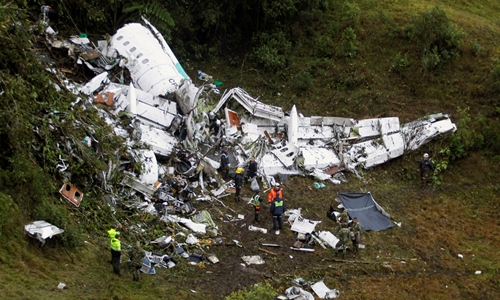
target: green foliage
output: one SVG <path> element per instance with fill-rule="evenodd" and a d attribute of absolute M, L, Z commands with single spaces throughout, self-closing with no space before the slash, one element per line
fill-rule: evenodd
<path fill-rule="evenodd" d="M 444 172 L 448 167 L 448 161 L 446 160 L 442 160 L 438 162 L 437 162 L 432 159 L 431 160 L 435 168 L 430 179 L 430 180 L 433 185 L 441 185 L 443 181 L 443 177 L 442 175 Z"/>
<path fill-rule="evenodd" d="M 334 53 L 333 51 L 334 45 L 333 41 L 331 37 L 327 35 L 321 35 L 315 39 L 316 48 L 318 56 L 323 57 L 332 57 Z"/>
<path fill-rule="evenodd" d="M 341 19 L 343 23 L 344 26 L 349 27 L 355 27 L 359 24 L 360 20 L 359 19 L 360 9 L 357 3 L 352 1 L 346 1 L 342 4 L 341 13 Z"/>
<path fill-rule="evenodd" d="M 500 63 L 496 63 L 498 64 L 491 70 L 489 75 L 488 76 L 488 81 L 489 89 L 490 93 L 495 94 L 500 94 Z"/>
<path fill-rule="evenodd" d="M 348 58 L 355 58 L 357 54 L 357 46 L 355 45 L 356 41 L 356 35 L 354 31 L 350 26 L 343 31 L 342 36 L 342 42 L 341 55 Z"/>
<path fill-rule="evenodd" d="M 266 69 L 272 71 L 276 71 L 281 69 L 285 67 L 287 62 L 286 58 L 288 53 L 291 49 L 292 44 L 287 38 L 285 34 L 281 31 L 277 31 L 271 34 L 265 33 L 261 33 L 258 37 L 257 45 L 260 45 L 256 47 L 251 56 L 254 61 Z"/>
<path fill-rule="evenodd" d="M 334 79 L 335 87 L 340 90 L 350 91 L 355 89 L 360 86 L 365 82 L 365 78 L 363 74 L 360 74 L 357 70 L 353 68 L 352 70 L 347 69 L 337 75 Z"/>
<path fill-rule="evenodd" d="M 442 63 L 446 62 L 453 58 L 458 58 L 460 55 L 460 51 L 462 40 L 465 35 L 463 31 L 459 30 L 448 18 L 445 12 L 439 6 L 435 6 L 432 10 L 423 13 L 419 15 L 412 16 L 412 21 L 404 26 L 405 36 L 412 42 L 416 44 L 422 56 L 422 66 L 425 70 L 429 70 L 433 69 Z"/>
<path fill-rule="evenodd" d="M 231 293 L 230 295 L 225 297 L 225 300 L 273 300 L 279 294 L 279 290 L 276 289 L 267 282 L 264 284 L 258 284 L 248 289 L 243 290 L 239 290 Z"/>
<path fill-rule="evenodd" d="M 11 196 L 0 192 L 0 241 L 5 242 L 6 238 L 12 239 L 19 235 L 15 233 L 19 231 L 18 226 L 20 219 L 21 214 L 17 205 L 14 201 Z"/>
<path fill-rule="evenodd" d="M 402 53 L 398 53 L 394 58 L 391 65 L 391 70 L 401 76 L 404 76 L 404 72 L 409 65 L 409 63 L 406 53 L 403 57 L 401 54 Z"/>
<path fill-rule="evenodd" d="M 292 85 L 294 90 L 300 95 L 304 94 L 307 91 L 313 87 L 313 82 L 312 77 L 310 73 L 306 71 L 304 71 L 295 75 L 292 81 Z"/>
<path fill-rule="evenodd" d="M 479 55 L 481 51 L 481 47 L 478 42 L 477 39 L 471 42 L 471 46 L 472 52 L 474 56 L 479 56 Z"/>
<path fill-rule="evenodd" d="M 463 158 L 468 155 L 470 151 L 477 150 L 489 150 L 484 148 L 485 144 L 485 137 L 483 133 L 485 128 L 490 128 L 489 133 L 493 143 L 489 146 L 497 146 L 500 139 L 500 131 L 491 130 L 491 127 L 482 123 L 481 119 L 483 119 L 480 115 L 473 119 L 470 114 L 470 107 L 462 108 L 458 107 L 458 111 L 460 115 L 460 120 L 457 126 L 457 130 L 451 137 L 449 145 L 441 150 L 440 153 L 445 156 L 451 161 Z"/>

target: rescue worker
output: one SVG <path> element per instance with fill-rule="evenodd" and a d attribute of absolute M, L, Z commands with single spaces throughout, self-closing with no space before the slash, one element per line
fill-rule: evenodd
<path fill-rule="evenodd" d="M 248 180 L 252 180 L 253 178 L 257 176 L 257 170 L 258 168 L 256 160 L 255 162 L 255 157 L 252 157 L 248 167 L 247 174 L 247 178 Z"/>
<path fill-rule="evenodd" d="M 359 248 L 360 236 L 362 229 L 362 228 L 356 217 L 354 218 L 353 219 L 353 223 L 351 229 L 351 238 L 353 246 L 354 256 L 355 258 L 358 253 Z"/>
<path fill-rule="evenodd" d="M 229 167 L 228 150 L 227 148 L 224 148 L 221 153 L 220 160 L 220 170 L 224 180 L 228 180 Z"/>
<path fill-rule="evenodd" d="M 282 219 L 282 215 L 285 211 L 286 210 L 286 206 L 282 198 L 278 197 L 277 197 L 271 202 L 270 213 L 272 214 L 273 220 L 273 230 L 276 230 L 276 234 L 278 235 L 282 229 L 283 223 Z M 277 229 L 277 222 L 279 226 L 279 229 Z"/>
<path fill-rule="evenodd" d="M 109 236 L 110 240 L 114 238 L 117 234 L 118 233 L 120 232 L 118 231 L 114 228 L 111 229 L 107 231 L 107 232 Z M 112 260 L 112 255 L 111 257 L 110 263 L 112 263 L 113 259 Z M 112 252 L 110 253 L 112 254 Z"/>
<path fill-rule="evenodd" d="M 420 176 L 422 181 L 422 188 L 426 188 L 427 187 L 427 183 L 430 177 L 432 171 L 433 172 L 434 171 L 434 167 L 432 163 L 429 159 L 429 155 L 430 154 L 426 153 L 423 156 L 423 158 L 419 163 Z"/>
<path fill-rule="evenodd" d="M 269 203 L 273 202 L 274 199 L 277 198 L 277 197 L 282 199 L 283 198 L 282 191 L 280 183 L 275 183 L 274 187 L 271 189 L 268 195 L 268 201 Z"/>
<path fill-rule="evenodd" d="M 240 193 L 241 193 L 241 189 L 243 182 L 243 177 L 242 172 L 243 174 L 244 169 L 240 167 L 239 166 L 236 170 L 235 183 L 236 192 L 235 197 L 235 201 L 237 202 L 241 202 Z"/>
<path fill-rule="evenodd" d="M 349 218 L 347 213 L 345 210 L 340 214 L 339 219 L 337 222 L 338 223 L 341 225 L 344 224 L 348 225 L 349 221 Z"/>
<path fill-rule="evenodd" d="M 111 230 L 107 232 L 110 234 L 111 261 L 113 266 L 113 270 L 115 274 L 120 275 L 121 275 L 120 270 L 121 248 L 121 242 L 118 237 L 121 233 L 117 231 L 109 233 Z"/>
<path fill-rule="evenodd" d="M 254 215 L 254 223 L 257 223 L 259 220 L 259 216 L 261 205 L 261 203 L 260 190 L 257 190 L 253 196 L 252 198 L 252 202 L 254 209 L 255 214 Z"/>
<path fill-rule="evenodd" d="M 145 254 L 144 250 L 140 247 L 140 243 L 141 242 L 137 241 L 135 246 L 130 250 L 129 255 L 130 261 L 130 265 L 132 269 L 133 279 L 133 281 L 139 281 L 140 277 L 140 270 L 142 266 L 142 260 L 145 255 Z"/>
<path fill-rule="evenodd" d="M 220 127 L 222 123 L 220 118 L 217 114 L 213 112 L 209 112 L 209 122 L 210 120 L 209 128 L 209 132 L 213 133 L 214 136 L 218 136 Z"/>
<path fill-rule="evenodd" d="M 348 224 L 342 223 L 341 226 L 342 227 L 339 233 L 339 244 L 342 249 L 343 253 L 342 257 L 344 260 L 346 251 L 348 240 L 349 242 L 350 235 L 350 231 L 347 225 Z M 334 252 L 336 257 L 339 249 L 340 250 L 340 248 Z"/>

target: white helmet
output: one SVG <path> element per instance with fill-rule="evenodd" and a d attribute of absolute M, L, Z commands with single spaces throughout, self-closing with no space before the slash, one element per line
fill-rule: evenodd
<path fill-rule="evenodd" d="M 281 184 L 279 183 L 275 183 L 275 185 L 273 186 L 277 187 L 281 187 Z"/>
<path fill-rule="evenodd" d="M 423 156 L 424 158 L 428 158 L 429 156 L 428 152 L 427 154 L 426 152 Z"/>
<path fill-rule="evenodd" d="M 214 118 L 215 116 L 214 112 L 210 111 L 209 114 L 208 113 L 210 119 Z"/>

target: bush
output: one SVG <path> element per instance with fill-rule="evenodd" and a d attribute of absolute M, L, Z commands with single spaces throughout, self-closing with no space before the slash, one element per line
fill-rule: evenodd
<path fill-rule="evenodd" d="M 394 58 L 391 65 L 391 71 L 392 71 L 400 75 L 400 76 L 404 76 L 404 70 L 409 66 L 409 62 L 406 53 L 403 57 L 399 52 Z"/>
<path fill-rule="evenodd" d="M 225 300 L 274 300 L 280 291 L 272 287 L 268 282 L 264 284 L 258 284 L 248 289 L 243 290 L 239 290 L 235 292 L 232 292 L 229 296 L 225 297 Z"/>
<path fill-rule="evenodd" d="M 459 57 L 463 38 L 465 34 L 450 22 L 445 12 L 437 5 L 432 11 L 428 11 L 416 16 L 412 16 L 412 21 L 404 26 L 405 36 L 411 41 L 416 43 L 419 51 L 422 51 L 422 65 L 425 70 L 434 68 L 440 64 L 450 60 L 450 59 Z"/>
<path fill-rule="evenodd" d="M 341 20 L 343 21 L 344 25 L 351 27 L 356 27 L 359 23 L 359 15 L 360 9 L 357 3 L 348 1 L 347 1 L 342 4 L 341 14 Z"/>
<path fill-rule="evenodd" d="M 315 39 L 315 42 L 318 56 L 323 57 L 330 57 L 332 56 L 334 52 L 333 53 L 334 44 L 332 39 L 327 35 L 321 35 Z"/>
<path fill-rule="evenodd" d="M 481 50 L 481 46 L 479 44 L 477 40 L 474 40 L 471 44 L 472 53 L 474 56 L 478 56 L 479 55 Z"/>
<path fill-rule="evenodd" d="M 257 41 L 258 45 L 253 52 L 251 56 L 251 59 L 266 69 L 272 71 L 277 71 L 284 68 L 287 62 L 286 57 L 291 49 L 292 44 L 287 38 L 285 34 L 281 31 L 277 31 L 270 34 L 266 33 L 262 33 L 258 35 Z"/>
<path fill-rule="evenodd" d="M 341 55 L 350 58 L 355 58 L 357 54 L 357 48 L 355 44 L 356 40 L 356 35 L 354 31 L 351 27 L 347 28 L 346 28 L 342 34 L 342 46 Z"/>
<path fill-rule="evenodd" d="M 490 72 L 488 80 L 489 82 L 489 91 L 494 94 L 496 94 L 500 93 L 500 63 L 496 65 Z"/>
<path fill-rule="evenodd" d="M 5 241 L 5 239 L 13 239 L 16 234 L 19 230 L 19 220 L 21 215 L 18 206 L 10 196 L 0 192 L 0 241 Z"/>
<path fill-rule="evenodd" d="M 306 71 L 301 72 L 295 75 L 292 81 L 293 88 L 300 96 L 304 93 L 312 87 L 313 87 L 313 83 L 312 78 L 310 73 Z"/>

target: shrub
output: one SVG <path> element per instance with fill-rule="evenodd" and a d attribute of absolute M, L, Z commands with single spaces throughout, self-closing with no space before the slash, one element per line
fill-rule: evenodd
<path fill-rule="evenodd" d="M 433 10 L 425 12 L 419 15 L 412 16 L 412 21 L 404 26 L 405 36 L 411 41 L 416 43 L 419 50 L 422 54 L 422 65 L 425 70 L 434 68 L 440 64 L 445 62 L 453 58 L 459 57 L 462 40 L 465 34 L 450 22 L 445 12 L 439 6 L 435 6 Z"/>
<path fill-rule="evenodd" d="M 500 64 L 497 64 L 491 71 L 488 79 L 490 87 L 489 86 L 489 91 L 494 94 L 500 93 Z"/>
<path fill-rule="evenodd" d="M 258 45 L 253 52 L 250 58 L 260 65 L 267 69 L 271 71 L 278 71 L 286 66 L 286 56 L 291 49 L 292 44 L 287 38 L 285 34 L 281 31 L 276 31 L 273 33 L 262 33 L 258 35 L 257 40 Z"/>
<path fill-rule="evenodd" d="M 274 300 L 279 293 L 279 290 L 272 287 L 268 282 L 264 284 L 258 284 L 248 289 L 235 291 L 225 298 L 225 300 Z"/>
<path fill-rule="evenodd" d="M 316 48 L 318 53 L 318 56 L 323 57 L 331 57 L 333 54 L 333 46 L 334 48 L 333 40 L 327 35 L 321 35 L 315 39 Z"/>
<path fill-rule="evenodd" d="M 409 62 L 406 53 L 403 57 L 399 52 L 394 58 L 391 65 L 391 71 L 392 71 L 402 76 L 404 75 L 404 70 L 409 66 Z"/>
<path fill-rule="evenodd" d="M 484 134 L 483 136 L 484 125 L 480 124 L 481 115 L 474 119 L 470 116 L 469 107 L 466 108 L 458 108 L 458 111 L 461 117 L 457 126 L 457 130 L 451 137 L 449 145 L 440 151 L 440 154 L 447 156 L 451 161 L 463 158 L 472 150 L 482 149 L 484 145 Z"/>
<path fill-rule="evenodd" d="M 474 56 L 478 56 L 481 50 L 481 46 L 479 44 L 477 40 L 474 40 L 471 44 L 472 53 Z"/>
<path fill-rule="evenodd" d="M 297 93 L 301 95 L 312 87 L 313 87 L 313 83 L 311 74 L 306 71 L 301 72 L 295 75 L 292 81 L 293 88 Z"/>
<path fill-rule="evenodd" d="M 355 44 L 356 40 L 356 35 L 354 31 L 351 27 L 347 28 L 346 28 L 342 34 L 342 46 L 341 55 L 350 58 L 355 58 L 357 54 L 357 48 Z"/>
<path fill-rule="evenodd" d="M 359 23 L 359 15 L 360 9 L 357 3 L 348 1 L 346 1 L 342 4 L 341 15 L 341 19 L 346 26 L 353 27 L 357 26 Z"/>

